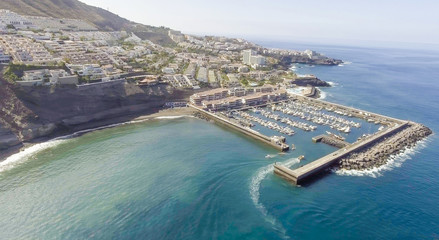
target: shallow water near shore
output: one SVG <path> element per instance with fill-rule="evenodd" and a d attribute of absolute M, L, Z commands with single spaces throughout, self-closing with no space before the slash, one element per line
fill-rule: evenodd
<path fill-rule="evenodd" d="M 409 157 L 405 157 L 390 169 L 378 171 L 376 175 L 331 173 L 312 183 L 301 187 L 292 186 L 272 173 L 272 163 L 279 162 L 295 167 L 300 166 L 297 157 L 303 154 L 310 161 L 334 149 L 325 145 L 315 147 L 308 137 L 299 133 L 291 138 L 296 147 L 295 151 L 280 155 L 270 147 L 216 124 L 193 118 L 169 117 L 92 132 L 76 138 L 70 138 L 41 145 L 27 154 L 18 155 L 14 165 L 4 164 L 5 169 L 0 172 L 0 239 L 178 239 L 433 239 L 439 237 L 439 149 L 438 130 L 439 54 L 425 51 L 315 46 L 283 45 L 279 43 L 261 43 L 265 46 L 283 48 L 312 48 L 329 56 L 353 62 L 342 67 L 300 65 L 297 71 L 302 74 L 313 73 L 323 80 L 332 82 L 334 87 L 321 89 L 326 95 L 326 100 L 398 118 L 412 120 L 427 125 L 436 133 L 414 149 L 408 150 Z M 274 158 L 264 158 L 268 153 Z"/>

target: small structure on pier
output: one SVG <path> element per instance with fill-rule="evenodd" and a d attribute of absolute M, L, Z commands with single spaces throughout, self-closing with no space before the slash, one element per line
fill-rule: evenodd
<path fill-rule="evenodd" d="M 350 145 L 351 144 L 343 140 L 337 138 L 333 136 L 323 134 L 312 138 L 312 141 L 315 143 L 321 142 L 338 148 L 342 148 L 346 147 Z"/>

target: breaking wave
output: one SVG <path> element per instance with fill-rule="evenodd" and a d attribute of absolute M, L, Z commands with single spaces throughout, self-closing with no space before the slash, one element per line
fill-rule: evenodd
<path fill-rule="evenodd" d="M 17 153 L 10 156 L 0 163 L 0 173 L 5 171 L 11 169 L 17 165 L 30 159 L 36 154 L 44 150 L 55 147 L 64 142 L 68 140 L 66 139 L 54 139 L 46 142 L 33 145 Z"/>
<path fill-rule="evenodd" d="M 268 175 L 274 171 L 274 164 L 270 164 L 270 165 L 260 168 L 252 178 L 249 186 L 250 190 L 250 195 L 253 202 L 255 206 L 264 216 L 266 221 L 270 223 L 274 226 L 276 230 L 280 231 L 283 234 L 284 238 L 289 238 L 285 234 L 286 230 L 277 222 L 275 218 L 268 213 L 264 205 L 259 201 L 260 197 L 260 189 L 261 183 Z M 290 167 L 295 164 L 299 163 L 299 158 L 292 158 L 282 163 L 281 164 L 287 167 Z"/>
<path fill-rule="evenodd" d="M 319 91 L 320 96 L 319 99 L 325 99 L 327 97 L 327 93 L 321 90 L 321 88 L 318 88 L 317 86 L 317 88 Z"/>
<path fill-rule="evenodd" d="M 154 119 L 177 119 L 181 118 L 188 117 L 187 115 L 181 115 L 177 116 L 163 116 L 157 117 Z"/>
<path fill-rule="evenodd" d="M 413 156 L 421 150 L 427 147 L 430 138 L 426 138 L 416 143 L 414 147 L 409 148 L 405 148 L 403 152 L 390 156 L 386 164 L 381 166 L 370 169 L 362 170 L 354 170 L 336 169 L 332 170 L 338 175 L 343 176 L 363 176 L 375 178 L 382 176 L 384 172 L 389 171 L 402 166 L 403 163 L 407 160 L 412 159 Z"/>
<path fill-rule="evenodd" d="M 47 149 L 53 148 L 65 142 L 70 139 L 81 136 L 82 135 L 91 132 L 104 129 L 111 128 L 128 124 L 140 123 L 148 120 L 134 120 L 132 121 L 108 125 L 100 127 L 78 131 L 72 134 L 59 137 L 52 139 L 48 141 L 32 145 L 23 149 L 19 152 L 8 157 L 2 161 L 0 159 L 0 173 L 11 169 L 18 165 L 31 159 L 37 154 Z"/>

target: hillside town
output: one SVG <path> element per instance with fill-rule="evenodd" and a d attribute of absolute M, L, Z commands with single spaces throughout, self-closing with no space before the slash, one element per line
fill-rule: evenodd
<path fill-rule="evenodd" d="M 306 94 L 315 93 L 312 88 L 317 78 L 311 75 L 298 76 L 290 68 L 291 63 L 337 65 L 341 62 L 310 50 L 296 51 L 264 48 L 243 39 L 208 36 L 203 37 L 183 34 L 179 31 L 169 30 L 168 36 L 175 43 L 170 46 L 163 46 L 125 31 L 105 32 L 82 20 L 27 16 L 23 16 L 8 10 L 0 10 L 0 64 L 9 65 L 5 75 L 16 84 L 27 87 L 69 85 L 85 87 L 91 84 L 95 87 L 100 84 L 104 85 L 117 83 L 124 84 L 128 82 L 144 87 L 149 87 L 161 84 L 169 85 L 173 88 L 196 91 L 228 89 L 233 97 L 241 97 L 269 86 L 270 93 L 283 95 L 282 89 L 298 86 L 309 87 Z M 259 96 L 264 99 L 269 99 L 269 96 Z"/>

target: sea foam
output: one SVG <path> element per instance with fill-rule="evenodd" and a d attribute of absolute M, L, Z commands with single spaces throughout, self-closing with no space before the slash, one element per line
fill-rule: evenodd
<path fill-rule="evenodd" d="M 140 123 L 148 121 L 150 119 L 143 119 L 141 120 L 135 120 L 119 123 L 107 125 L 105 126 L 78 131 L 69 135 L 61 136 L 42 143 L 34 144 L 21 150 L 21 151 L 8 157 L 2 161 L 0 160 L 0 173 L 5 171 L 11 169 L 16 166 L 31 159 L 34 155 L 40 152 L 57 146 L 69 139 L 77 137 L 90 132 L 121 126 L 123 125 Z M 157 117 L 157 119 L 173 119 L 185 117 L 191 117 L 189 116 L 184 115 L 180 116 L 169 116 Z"/>
<path fill-rule="evenodd" d="M 70 139 L 80 136 L 87 133 L 95 131 L 119 126 L 129 124 L 143 122 L 147 120 L 139 120 L 135 121 L 132 121 L 114 124 L 107 125 L 105 126 L 78 131 L 72 134 L 67 135 L 55 138 L 45 142 L 32 145 L 23 149 L 19 152 L 8 157 L 3 161 L 0 162 L 0 173 L 11 169 L 20 164 L 32 159 L 33 156 L 47 149 L 53 148 L 65 142 Z"/>
<path fill-rule="evenodd" d="M 326 82 L 331 86 L 338 86 L 339 84 L 335 82 L 330 81 Z"/>
<path fill-rule="evenodd" d="M 177 119 L 186 117 L 190 117 L 187 115 L 179 115 L 175 116 L 163 116 L 157 117 L 154 119 Z"/>
<path fill-rule="evenodd" d="M 319 89 L 320 95 L 319 99 L 325 99 L 327 97 L 327 93 L 321 90 L 322 89 L 317 87 L 318 91 Z"/>
<path fill-rule="evenodd" d="M 64 142 L 68 140 L 66 139 L 55 139 L 42 143 L 36 144 L 24 149 L 21 151 L 17 153 L 10 156 L 0 163 L 0 173 L 9 170 L 18 165 L 30 159 L 36 154 L 44 150 L 55 147 Z"/>
<path fill-rule="evenodd" d="M 386 171 L 390 171 L 396 168 L 401 167 L 403 163 L 407 160 L 411 159 L 417 153 L 418 153 L 427 146 L 430 141 L 430 137 L 420 141 L 416 143 L 416 145 L 411 148 L 405 148 L 403 152 L 393 155 L 389 157 L 387 163 L 381 166 L 369 169 L 363 170 L 355 170 L 335 169 L 332 170 L 338 175 L 345 176 L 363 176 L 375 178 L 382 176 Z"/>

